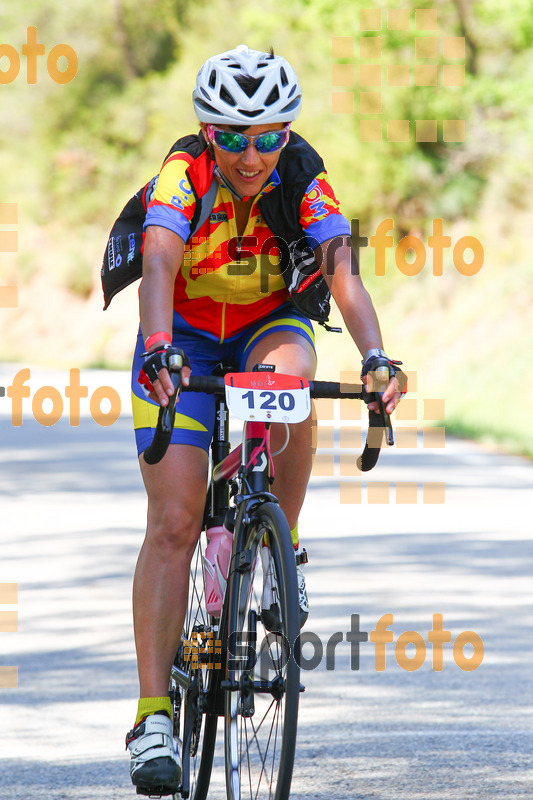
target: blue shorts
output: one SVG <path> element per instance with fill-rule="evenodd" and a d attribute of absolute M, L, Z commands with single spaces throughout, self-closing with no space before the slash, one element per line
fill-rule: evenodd
<path fill-rule="evenodd" d="M 173 346 L 181 348 L 191 361 L 191 373 L 195 375 L 210 375 L 220 361 L 236 364 L 236 371 L 243 371 L 252 349 L 266 336 L 279 331 L 292 331 L 304 337 L 314 349 L 314 332 L 310 320 L 300 313 L 292 303 L 285 303 L 273 312 L 239 334 L 221 343 L 205 336 L 201 331 L 192 331 L 189 325 L 185 326 L 178 315 L 174 314 Z M 215 406 L 215 396 L 194 392 L 181 393 L 177 406 L 175 426 L 170 442 L 197 446 L 208 451 L 214 430 Z M 142 453 L 152 441 L 158 416 L 159 405 L 146 397 L 138 381 L 138 376 L 145 360 L 140 354 L 145 350 L 142 335 L 139 330 L 132 368 L 132 401 L 134 425 L 138 454 Z"/>

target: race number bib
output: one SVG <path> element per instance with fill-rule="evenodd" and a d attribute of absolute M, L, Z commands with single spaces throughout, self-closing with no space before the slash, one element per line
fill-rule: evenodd
<path fill-rule="evenodd" d="M 298 377 L 268 372 L 254 372 L 252 373 L 228 373 L 225 377 L 227 403 L 231 413 L 240 419 L 251 421 L 296 423 L 304 420 L 310 415 L 311 407 L 309 385 L 307 381 Z"/>

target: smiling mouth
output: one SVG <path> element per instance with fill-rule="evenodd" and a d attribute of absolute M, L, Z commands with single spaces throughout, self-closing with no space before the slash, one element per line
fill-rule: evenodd
<path fill-rule="evenodd" d="M 251 178 L 257 177 L 260 173 L 260 171 L 257 171 L 249 172 L 241 170 L 237 170 L 238 174 L 242 177 L 250 179 Z"/>

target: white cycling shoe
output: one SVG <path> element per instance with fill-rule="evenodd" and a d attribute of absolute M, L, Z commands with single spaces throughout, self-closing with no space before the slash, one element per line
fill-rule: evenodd
<path fill-rule="evenodd" d="M 137 794 L 158 796 L 175 794 L 179 788 L 181 780 L 181 768 L 178 755 L 175 751 L 172 727 L 172 722 L 166 714 L 157 713 L 146 717 L 129 732 L 126 737 L 126 746 L 131 755 L 130 774 L 132 782 L 137 788 Z"/>
<path fill-rule="evenodd" d="M 270 553 L 267 547 L 261 547 L 261 554 L 263 573 L 263 590 L 261 606 L 261 619 L 265 628 L 270 632 L 281 633 L 281 622 L 276 582 L 274 578 Z M 296 555 L 296 568 L 298 583 L 299 619 L 301 629 L 307 620 L 309 612 L 309 605 L 302 565 L 308 562 L 307 553 L 305 549 L 300 554 Z"/>

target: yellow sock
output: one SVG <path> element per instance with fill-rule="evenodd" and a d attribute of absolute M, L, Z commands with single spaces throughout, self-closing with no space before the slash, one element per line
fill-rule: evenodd
<path fill-rule="evenodd" d="M 299 545 L 298 522 L 298 520 L 295 526 L 291 531 L 290 530 L 292 542 L 295 550 L 297 550 Z M 263 545 L 267 546 L 268 540 L 266 533 L 263 539 Z"/>
<path fill-rule="evenodd" d="M 170 699 L 167 695 L 166 697 L 144 698 L 139 699 L 138 707 L 138 711 L 135 723 L 136 725 L 145 717 L 159 711 L 166 711 L 170 718 L 172 717 L 172 711 Z"/>
<path fill-rule="evenodd" d="M 298 524 L 298 520 L 295 526 L 291 531 L 291 536 L 295 551 L 298 547 L 299 545 Z"/>

